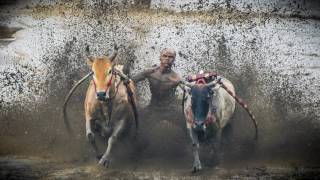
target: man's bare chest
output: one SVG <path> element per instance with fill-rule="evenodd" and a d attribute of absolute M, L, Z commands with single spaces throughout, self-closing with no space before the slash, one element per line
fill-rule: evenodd
<path fill-rule="evenodd" d="M 151 76 L 150 76 L 149 80 L 152 86 L 155 86 L 160 88 L 162 87 L 171 88 L 169 87 L 174 87 L 178 84 L 179 80 L 178 78 L 177 78 L 173 75 L 167 74 L 169 75 L 164 75 L 156 73 Z"/>

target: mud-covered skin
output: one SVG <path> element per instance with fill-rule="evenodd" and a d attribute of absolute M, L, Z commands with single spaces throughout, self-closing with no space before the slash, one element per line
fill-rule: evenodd
<path fill-rule="evenodd" d="M 170 49 L 164 49 L 161 51 L 160 58 L 160 64 L 161 65 L 157 66 L 156 65 L 151 68 L 149 68 L 140 73 L 133 77 L 132 78 L 134 82 L 138 82 L 143 80 L 147 78 L 150 84 L 150 90 L 152 94 L 151 99 L 150 105 L 165 105 L 170 103 L 174 101 L 175 99 L 175 92 L 177 87 L 181 80 L 181 79 L 177 73 L 172 70 L 172 67 L 174 63 L 175 59 L 175 51 L 174 51 Z"/>
<path fill-rule="evenodd" d="M 167 151 L 166 149 L 184 148 L 183 141 L 185 138 L 183 131 L 185 131 L 185 126 L 182 114 L 181 105 L 178 101 L 175 95 L 176 90 L 181 80 L 178 74 L 172 70 L 175 59 L 175 51 L 168 49 L 161 50 L 160 59 L 160 64 L 147 69 L 132 77 L 133 81 L 137 83 L 145 79 L 149 81 L 149 86 L 151 94 L 151 100 L 148 106 L 139 112 L 139 116 L 142 117 L 140 136 L 143 140 L 142 141 L 146 144 L 144 148 L 148 152 L 153 151 L 151 157 L 159 155 L 163 157 L 170 154 L 175 154 L 174 150 Z"/>

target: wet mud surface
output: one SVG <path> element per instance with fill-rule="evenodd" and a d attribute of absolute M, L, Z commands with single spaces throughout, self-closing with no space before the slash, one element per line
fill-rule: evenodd
<path fill-rule="evenodd" d="M 80 163 L 74 162 L 58 162 L 52 159 L 47 159 L 31 157 L 15 156 L 2 156 L 0 159 L 0 179 L 81 179 L 262 179 L 320 179 L 320 168 L 293 167 L 287 166 L 289 167 L 266 165 L 255 165 L 252 162 L 248 164 L 234 168 L 221 166 L 213 167 L 207 167 L 201 172 L 193 174 L 191 172 L 186 166 L 171 165 L 167 166 L 164 164 L 160 165 L 158 160 L 152 160 L 155 164 L 151 165 L 151 162 L 140 164 L 133 163 L 127 167 L 114 167 L 107 169 L 99 166 L 93 162 Z"/>
<path fill-rule="evenodd" d="M 62 117 L 56 115 L 61 112 L 59 108 L 47 110 L 39 109 L 38 118 L 31 116 L 17 116 L 15 111 L 5 117 L 2 122 L 5 131 L 1 132 L 0 155 L 0 179 L 140 179 L 273 179 L 320 179 L 320 171 L 316 130 L 306 125 L 297 127 L 287 122 L 280 130 L 270 126 L 264 126 L 261 122 L 259 138 L 258 142 L 253 141 L 254 131 L 247 116 L 240 108 L 236 109 L 233 125 L 234 129 L 231 142 L 223 147 L 223 160 L 219 163 L 206 144 L 201 145 L 200 157 L 204 168 L 200 173 L 191 174 L 192 160 L 192 148 L 185 126 L 181 111 L 178 107 L 174 111 L 162 110 L 139 109 L 140 124 L 139 135 L 136 139 L 124 139 L 115 148 L 115 153 L 111 160 L 111 164 L 108 169 L 99 165 L 91 148 L 85 136 L 85 124 L 83 120 L 83 114 L 82 99 L 73 98 L 68 111 L 71 118 L 74 135 L 69 137 L 63 123 Z M 106 142 L 102 139 L 97 138 L 100 152 L 106 151 Z M 284 130 L 290 128 L 289 133 Z"/>
<path fill-rule="evenodd" d="M 79 128 L 80 134 L 73 137 L 54 135 L 57 140 L 50 140 L 53 135 L 49 138 L 42 139 L 38 136 L 32 138 L 32 132 L 28 133 L 29 137 L 16 140 L 8 139 L 9 143 L 5 143 L 6 139 L 1 143 L 0 168 L 0 179 L 52 179 L 135 179 L 139 180 L 158 179 L 278 179 L 320 179 L 320 169 L 315 152 L 310 152 L 309 157 L 307 152 L 302 153 L 289 150 L 288 147 L 278 146 L 271 148 L 266 148 L 258 142 L 253 142 L 252 139 L 242 140 L 238 140 L 239 132 L 235 131 L 234 140 L 229 144 L 222 146 L 223 158 L 219 163 L 208 144 L 201 144 L 200 157 L 202 162 L 203 168 L 202 172 L 192 173 L 191 170 L 193 157 L 190 142 L 183 126 L 175 124 L 169 117 L 161 116 L 161 119 L 154 117 L 160 114 L 148 115 L 148 119 L 153 119 L 152 123 L 146 123 L 146 119 L 140 119 L 142 127 L 137 139 L 122 140 L 115 148 L 110 167 L 106 168 L 99 165 L 92 150 L 83 133 L 84 127 Z M 103 151 L 106 149 L 104 140 L 98 139 L 99 149 Z M 73 128 L 77 127 L 74 123 Z"/>

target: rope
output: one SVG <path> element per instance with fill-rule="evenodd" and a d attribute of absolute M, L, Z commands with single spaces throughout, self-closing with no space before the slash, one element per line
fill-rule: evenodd
<path fill-rule="evenodd" d="M 130 103 L 132 107 L 134 115 L 136 128 L 137 130 L 139 125 L 138 120 L 138 113 L 135 101 L 134 100 L 133 93 L 129 85 L 130 81 L 128 77 L 120 71 L 116 69 L 113 69 L 114 73 L 118 75 L 118 77 L 119 75 L 122 81 L 123 79 L 123 82 L 127 90 L 128 100 Z M 119 86 L 120 82 L 118 85 Z"/>
<path fill-rule="evenodd" d="M 125 83 L 125 84 L 127 91 L 129 102 L 130 102 L 134 113 L 135 121 L 136 129 L 138 129 L 139 125 L 138 119 L 138 115 L 137 111 L 136 104 L 133 97 L 133 93 L 129 85 L 129 83 Z"/>
<path fill-rule="evenodd" d="M 76 88 L 90 76 L 94 73 L 92 72 L 90 72 L 76 83 L 69 92 L 65 99 L 63 106 L 63 113 L 64 123 L 67 129 L 70 134 L 72 133 L 72 129 L 71 129 L 67 114 L 67 104 L 70 98 L 74 92 Z"/>

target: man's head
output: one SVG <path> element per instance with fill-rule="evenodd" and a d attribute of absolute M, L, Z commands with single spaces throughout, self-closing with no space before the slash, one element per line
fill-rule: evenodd
<path fill-rule="evenodd" d="M 176 52 L 172 49 L 167 48 L 163 49 L 160 53 L 160 66 L 165 69 L 171 69 L 172 66 L 175 60 L 176 54 Z"/>

